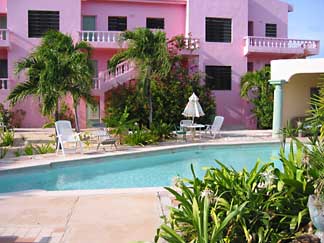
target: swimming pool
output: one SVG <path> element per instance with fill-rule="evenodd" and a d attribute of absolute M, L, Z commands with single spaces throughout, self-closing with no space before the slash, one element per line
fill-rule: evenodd
<path fill-rule="evenodd" d="M 172 183 L 172 179 L 176 176 L 191 178 L 190 164 L 193 164 L 197 175 L 201 177 L 204 175 L 203 167 L 216 166 L 215 159 L 238 170 L 244 168 L 251 169 L 254 165 L 258 158 L 265 162 L 272 161 L 276 163 L 279 168 L 281 163 L 278 163 L 279 144 L 259 144 L 254 145 L 195 146 L 191 147 L 173 149 L 129 155 L 113 156 L 88 160 L 82 160 L 65 163 L 54 163 L 49 166 L 42 166 L 35 168 L 28 168 L 21 170 L 6 171 L 0 172 L 0 193 L 36 189 L 52 191 L 71 190 L 99 189 L 120 188 L 151 187 L 170 186 Z"/>

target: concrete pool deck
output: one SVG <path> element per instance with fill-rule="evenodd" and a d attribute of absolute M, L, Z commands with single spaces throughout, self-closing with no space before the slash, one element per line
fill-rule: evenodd
<path fill-rule="evenodd" d="M 128 243 L 142 240 L 152 242 L 157 229 L 161 222 L 161 217 L 167 209 L 170 199 L 166 191 L 161 188 L 139 189 L 72 191 L 51 192 L 43 191 L 20 192 L 5 194 L 0 194 L 0 243 L 25 243 L 29 242 L 40 243 L 95 243 L 99 242 L 116 243 Z M 272 131 L 246 130 L 238 131 L 222 131 L 220 138 L 212 139 L 204 137 L 200 140 L 184 142 L 182 140 L 165 142 L 161 144 L 142 147 L 133 147 L 121 146 L 117 151 L 99 152 L 92 150 L 87 151 L 83 154 L 70 154 L 66 156 L 51 154 L 43 155 L 25 156 L 17 158 L 13 157 L 5 160 L 0 160 L 0 171 L 4 172 L 9 169 L 25 168 L 30 166 L 47 165 L 68 160 L 76 160 L 137 153 L 188 146 L 203 145 L 218 145 L 280 142 L 270 136 Z M 24 136 L 36 140 L 47 139 L 43 133 L 31 129 L 24 131 Z"/>
<path fill-rule="evenodd" d="M 59 193 L 45 193 L 32 195 L 33 193 L 22 195 L 18 195 L 0 198 L 0 243 L 89 243 L 96 242 L 119 243 L 127 243 L 141 241 L 153 241 L 157 229 L 161 223 L 161 199 L 157 194 L 156 190 L 136 190 L 134 191 L 120 190 L 113 193 L 109 192 L 93 193 L 88 194 L 84 191 L 79 194 L 75 192 Z"/>

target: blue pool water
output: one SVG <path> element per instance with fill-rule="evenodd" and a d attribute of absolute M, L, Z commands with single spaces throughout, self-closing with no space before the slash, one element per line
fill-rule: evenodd
<path fill-rule="evenodd" d="M 190 164 L 193 164 L 197 175 L 201 178 L 204 174 L 204 167 L 216 166 L 215 159 L 238 170 L 244 168 L 251 169 L 258 159 L 267 162 L 271 161 L 275 162 L 277 167 L 281 167 L 278 162 L 279 144 L 263 144 L 261 145 L 240 145 L 218 146 L 201 146 L 168 150 L 164 151 L 144 153 L 133 155 L 116 156 L 82 161 L 75 161 L 64 163 L 55 163 L 50 166 L 0 173 L 0 192 L 8 192 L 37 189 L 48 190 L 70 190 L 120 188 L 147 187 L 168 186 L 172 184 L 172 179 L 176 176 L 192 178 Z"/>

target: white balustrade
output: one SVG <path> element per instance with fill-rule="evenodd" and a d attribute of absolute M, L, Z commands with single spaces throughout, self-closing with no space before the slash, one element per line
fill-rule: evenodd
<path fill-rule="evenodd" d="M 115 31 L 81 31 L 80 34 L 80 39 L 83 41 L 101 43 L 117 43 L 119 39 L 121 32 Z"/>
<path fill-rule="evenodd" d="M 245 45 L 246 47 L 267 48 L 275 48 L 296 49 L 310 49 L 319 50 L 319 41 L 313 40 L 288 39 L 282 38 L 278 38 L 260 37 L 248 36 L 250 37 L 245 37 Z"/>
<path fill-rule="evenodd" d="M 7 90 L 8 88 L 8 78 L 0 78 L 0 90 Z"/>
<path fill-rule="evenodd" d="M 9 31 L 6 29 L 0 29 L 0 41 L 7 41 L 9 38 L 8 39 L 9 35 Z"/>
<path fill-rule="evenodd" d="M 121 84 L 134 78 L 135 78 L 135 66 L 132 62 L 128 61 L 124 61 L 116 66 L 115 70 L 113 71 L 108 70 L 99 74 L 99 78 L 102 82 L 100 86 L 103 86 L 99 88 L 101 88 L 106 90 L 106 91 Z"/>
<path fill-rule="evenodd" d="M 195 50 L 199 48 L 200 44 L 200 42 L 198 38 L 196 38 L 186 37 L 185 39 L 184 37 L 185 47 L 185 48 L 191 50 Z"/>
<path fill-rule="evenodd" d="M 100 89 L 100 82 L 99 78 L 93 78 L 93 83 L 92 88 L 96 90 Z"/>

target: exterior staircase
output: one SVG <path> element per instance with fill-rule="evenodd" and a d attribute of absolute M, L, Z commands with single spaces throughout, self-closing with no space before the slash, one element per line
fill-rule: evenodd
<path fill-rule="evenodd" d="M 99 77 L 94 82 L 94 89 L 98 89 L 102 92 L 106 92 L 116 87 L 136 78 L 136 74 L 137 74 L 136 70 L 135 65 L 134 63 L 127 60 L 117 65 L 115 70 L 113 71 L 107 70 L 103 72 L 99 73 Z"/>

